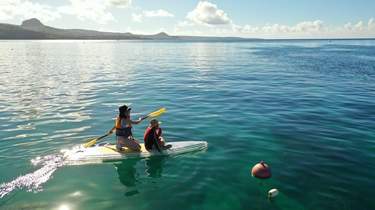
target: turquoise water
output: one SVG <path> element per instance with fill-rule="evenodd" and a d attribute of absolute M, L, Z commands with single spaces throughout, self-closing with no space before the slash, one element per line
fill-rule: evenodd
<path fill-rule="evenodd" d="M 42 166 L 30 164 L 33 158 L 59 154 L 60 149 L 68 149 L 90 137 L 103 135 L 112 126 L 118 105 L 127 104 L 132 106 L 134 119 L 160 107 L 166 107 L 169 111 L 160 118 L 166 139 L 170 141 L 193 140 L 206 140 L 209 144 L 208 151 L 171 157 L 126 160 L 112 163 L 76 166 L 56 166 L 27 178 L 32 183 L 9 193 L 0 199 L 0 209 L 192 209 L 291 209 L 364 210 L 375 209 L 373 195 L 375 184 L 375 41 L 275 41 L 232 43 L 147 42 L 123 41 L 0 41 L 0 183 L 8 183 L 20 176 L 38 171 Z M 249 172 L 252 166 L 263 159 L 272 167 L 273 178 L 263 181 L 252 178 Z M 280 189 L 280 195 L 272 201 L 267 200 L 267 191 L 272 188 Z M 141 138 L 147 122 L 134 127 L 135 136 Z M 107 141 L 115 141 L 111 136 Z"/>

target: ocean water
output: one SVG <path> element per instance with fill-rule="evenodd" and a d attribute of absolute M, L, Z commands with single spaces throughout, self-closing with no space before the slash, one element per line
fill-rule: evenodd
<path fill-rule="evenodd" d="M 97 41 L 0 41 L 0 184 L 0 209 L 48 209 L 65 210 L 88 209 L 141 209 L 222 210 L 250 209 L 367 210 L 375 209 L 374 193 L 375 185 L 375 40 L 323 41 L 282 41 L 189 43 L 185 42 Z M 166 141 L 205 140 L 209 145 L 207 151 L 177 156 L 126 160 L 101 164 L 71 166 L 59 164 L 59 151 L 84 142 L 88 138 L 102 135 L 113 126 L 113 119 L 117 113 L 117 106 L 128 103 L 133 109 L 133 119 L 165 106 L 169 112 L 160 117 Z M 250 167 L 262 160 L 266 161 L 272 168 L 272 179 L 258 180 L 250 176 Z M 147 123 L 134 126 L 134 135 L 140 140 Z M 279 189 L 280 195 L 272 200 L 267 199 L 267 191 L 273 188 Z M 35 164 L 39 157 L 44 160 L 43 164 Z M 105 139 L 114 142 L 114 136 Z"/>

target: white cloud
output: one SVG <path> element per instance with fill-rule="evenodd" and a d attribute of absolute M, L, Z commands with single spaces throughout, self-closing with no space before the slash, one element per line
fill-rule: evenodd
<path fill-rule="evenodd" d="M 243 26 L 237 26 L 232 29 L 240 35 L 261 37 L 282 38 L 353 38 L 375 37 L 375 23 L 373 18 L 371 18 L 366 25 L 364 21 L 359 21 L 355 24 L 349 23 L 337 27 L 325 25 L 321 20 L 309 21 L 300 22 L 293 26 L 275 24 L 271 25 L 259 26 L 251 26 L 247 25 Z"/>
<path fill-rule="evenodd" d="M 105 24 L 111 21 L 115 21 L 115 18 L 109 10 L 113 7 L 124 8 L 128 7 L 132 4 L 132 0 L 69 0 L 70 4 L 68 5 L 62 6 L 58 8 L 58 11 L 63 14 L 73 15 L 77 17 L 79 20 L 84 21 L 89 20 L 101 24 Z"/>
<path fill-rule="evenodd" d="M 115 20 L 111 12 L 108 11 L 108 8 L 112 5 L 110 1 L 104 0 L 70 0 L 70 5 L 68 5 L 62 6 L 58 8 L 58 11 L 63 14 L 72 15 L 76 16 L 79 20 L 83 21 L 88 20 L 96 22 L 100 24 L 105 24 L 111 21 Z"/>
<path fill-rule="evenodd" d="M 109 0 L 110 4 L 117 7 L 124 8 L 128 7 L 132 4 L 132 0 Z"/>
<path fill-rule="evenodd" d="M 361 20 L 354 24 L 353 24 L 350 22 L 346 23 L 344 26 L 336 28 L 335 33 L 348 37 L 373 37 L 371 38 L 375 37 L 375 25 L 374 18 L 370 18 L 367 23 L 367 24 L 363 21 Z"/>
<path fill-rule="evenodd" d="M 353 32 L 358 31 L 362 31 L 366 29 L 368 27 L 362 22 L 364 21 L 359 21 L 359 22 L 353 25 L 351 22 L 348 22 L 348 23 L 344 25 L 344 29 L 348 30 L 346 31 L 351 31 Z M 371 19 L 370 18 L 368 26 L 370 27 L 371 23 Z"/>
<path fill-rule="evenodd" d="M 312 32 L 312 33 L 316 32 L 320 32 L 324 29 L 323 25 L 323 21 L 319 20 L 314 20 L 316 21 L 306 21 L 298 23 L 296 26 L 290 28 L 291 31 L 294 32 Z"/>
<path fill-rule="evenodd" d="M 173 17 L 175 16 L 171 13 L 165 10 L 160 9 L 158 10 L 143 11 L 143 15 L 146 17 Z"/>
<path fill-rule="evenodd" d="M 233 34 L 233 29 L 235 26 L 233 22 L 223 10 L 218 8 L 218 6 L 210 2 L 206 1 L 200 1 L 195 8 L 186 15 L 186 19 L 177 23 L 174 28 L 174 33 L 181 35 L 194 35 L 213 36 L 217 35 L 222 36 L 228 35 L 229 33 Z"/>
<path fill-rule="evenodd" d="M 199 24 L 212 25 L 222 25 L 231 24 L 231 20 L 225 12 L 217 7 L 218 6 L 214 4 L 207 1 L 199 1 L 195 9 L 187 14 L 187 19 L 194 22 Z"/>
<path fill-rule="evenodd" d="M 364 25 L 362 21 L 360 21 L 355 25 L 355 29 L 358 30 L 363 30 L 364 29 Z"/>
<path fill-rule="evenodd" d="M 266 38 L 356 38 L 375 37 L 375 21 L 372 17 L 369 21 L 359 21 L 353 24 L 351 22 L 341 26 L 334 26 L 326 25 L 322 20 L 306 21 L 300 22 L 294 25 L 268 24 L 260 26 L 242 25 L 237 25 L 232 22 L 231 24 L 212 27 L 200 24 L 196 24 L 190 21 L 182 21 L 175 25 L 175 33 L 182 35 L 185 32 L 194 31 L 196 30 L 201 32 L 207 36 L 238 36 L 243 37 Z"/>
<path fill-rule="evenodd" d="M 177 27 L 183 27 L 194 26 L 194 23 L 193 23 L 189 21 L 180 21 L 182 22 L 178 22 Z"/>
<path fill-rule="evenodd" d="M 374 18 L 371 18 L 368 22 L 368 26 L 369 30 L 375 30 L 375 22 Z"/>
<path fill-rule="evenodd" d="M 136 22 L 142 22 L 144 18 L 157 17 L 173 17 L 175 16 L 171 13 L 165 10 L 161 9 L 157 10 L 148 10 L 142 11 L 142 12 L 138 14 L 134 13 L 132 15 L 132 20 Z"/>
<path fill-rule="evenodd" d="M 132 16 L 132 20 L 135 22 L 142 22 L 143 21 L 143 17 L 142 14 L 137 14 L 133 13 Z"/>
<path fill-rule="evenodd" d="M 58 13 L 55 9 L 48 5 L 39 3 L 34 3 L 28 0 L 1 0 L 0 5 L 0 20 L 12 20 L 18 18 L 22 19 L 34 18 L 34 17 L 39 19 L 45 22 L 53 21 L 54 20 L 61 17 L 60 13 Z"/>
<path fill-rule="evenodd" d="M 175 31 L 197 30 L 202 31 L 206 31 L 207 35 L 232 36 L 247 36 L 253 35 L 256 37 L 273 36 L 296 35 L 317 35 L 325 30 L 324 23 L 320 20 L 300 22 L 293 26 L 277 24 L 267 24 L 262 26 L 236 25 L 222 9 L 219 9 L 217 5 L 207 1 L 200 1 L 194 10 L 188 13 L 186 17 L 186 21 L 179 22 L 175 27 Z"/>
<path fill-rule="evenodd" d="M 79 20 L 84 21 L 89 20 L 101 24 L 105 24 L 111 21 L 114 21 L 115 19 L 111 12 L 108 10 L 112 7 L 117 7 L 122 8 L 131 6 L 132 0 L 69 0 L 69 4 L 57 7 L 53 7 L 46 4 L 37 3 L 30 0 L 0 0 L 0 20 L 12 20 L 16 18 L 26 19 L 29 18 L 37 18 L 44 22 L 49 22 L 61 17 L 63 15 L 71 15 L 76 16 Z"/>
<path fill-rule="evenodd" d="M 348 23 L 343 26 L 337 27 L 325 25 L 321 20 L 306 21 L 300 22 L 294 25 L 272 24 L 267 24 L 262 26 L 240 25 L 236 25 L 222 9 L 219 9 L 217 5 L 207 1 L 199 1 L 195 9 L 187 14 L 186 20 L 178 22 L 175 26 L 175 32 L 179 34 L 184 31 L 199 31 L 211 36 L 237 36 L 248 37 L 271 38 L 327 38 L 364 37 L 375 37 L 375 21 L 372 17 L 368 22 L 360 21 L 355 24 Z"/>
<path fill-rule="evenodd" d="M 316 21 L 307 21 L 301 22 L 293 26 L 283 25 L 277 24 L 261 26 L 262 27 L 256 26 L 254 27 L 249 25 L 241 26 L 239 26 L 235 25 L 233 29 L 238 32 L 245 33 L 252 33 L 273 34 L 285 34 L 298 33 L 311 34 L 318 33 L 324 31 L 323 21 L 319 20 L 314 20 Z"/>

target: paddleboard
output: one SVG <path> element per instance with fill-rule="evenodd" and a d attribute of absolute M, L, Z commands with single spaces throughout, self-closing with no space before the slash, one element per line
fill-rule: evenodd
<path fill-rule="evenodd" d="M 118 160 L 130 158 L 138 158 L 154 156 L 161 156 L 176 155 L 191 152 L 203 150 L 207 149 L 208 143 L 205 141 L 181 141 L 177 142 L 168 142 L 172 147 L 168 149 L 164 150 L 160 153 L 159 151 L 155 150 L 150 151 L 146 150 L 144 144 L 142 143 L 140 152 L 133 151 L 125 147 L 124 146 L 123 151 L 120 152 L 116 150 L 116 145 L 108 143 L 103 143 L 95 145 L 91 147 L 86 148 L 81 145 L 77 146 L 70 150 L 62 150 L 63 155 L 65 161 L 70 162 L 83 162 L 87 161 L 94 162 L 99 162 L 105 160 Z"/>

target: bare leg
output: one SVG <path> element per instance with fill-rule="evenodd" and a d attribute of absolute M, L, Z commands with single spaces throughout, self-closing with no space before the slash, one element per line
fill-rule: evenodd
<path fill-rule="evenodd" d="M 132 137 L 130 137 L 126 139 L 124 143 L 126 144 L 124 146 L 134 151 L 140 152 L 141 151 L 141 147 L 139 143 Z"/>
<path fill-rule="evenodd" d="M 163 147 L 164 147 L 165 143 L 164 139 L 162 138 L 160 138 L 160 146 Z"/>
<path fill-rule="evenodd" d="M 117 151 L 121 151 L 123 150 L 122 147 L 125 146 L 125 140 L 126 140 L 125 138 L 121 136 L 117 136 L 116 139 L 117 137 L 116 147 Z"/>
<path fill-rule="evenodd" d="M 163 150 L 171 148 L 171 145 L 166 145 L 165 141 L 163 137 L 160 137 L 159 141 L 160 139 L 160 145 Z"/>

